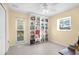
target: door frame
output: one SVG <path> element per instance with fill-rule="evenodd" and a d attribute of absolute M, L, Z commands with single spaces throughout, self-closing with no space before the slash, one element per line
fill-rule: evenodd
<path fill-rule="evenodd" d="M 6 10 L 2 3 L 0 3 L 0 5 L 3 11 L 5 19 L 4 17 L 5 21 L 4 19 L 4 34 L 5 32 L 4 37 L 1 38 L 4 38 L 4 42 L 5 43 L 1 44 L 5 46 L 1 47 L 2 52 L 1 50 L 0 55 L 4 55 L 6 52 Z M 2 36 L 3 36 L 3 35 L 2 34 Z M 7 42 L 8 42 L 8 41 L 7 40 Z"/>

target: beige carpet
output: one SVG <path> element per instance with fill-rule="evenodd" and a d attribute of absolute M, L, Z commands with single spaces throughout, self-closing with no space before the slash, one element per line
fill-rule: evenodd
<path fill-rule="evenodd" d="M 32 46 L 26 44 L 20 45 L 15 46 L 10 48 L 6 54 L 7 55 L 60 55 L 58 52 L 64 48 L 66 47 L 64 47 L 54 43 L 47 42 L 45 43 L 38 44 L 34 45 L 30 45 Z"/>

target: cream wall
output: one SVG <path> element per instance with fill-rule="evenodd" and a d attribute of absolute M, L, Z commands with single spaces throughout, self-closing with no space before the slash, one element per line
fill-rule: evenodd
<path fill-rule="evenodd" d="M 27 27 L 28 23 L 28 20 L 29 14 L 25 14 L 17 11 L 14 11 L 10 9 L 9 12 L 9 45 L 12 46 L 16 44 L 16 17 L 19 17 L 24 18 L 25 26 L 25 35 L 24 40 L 25 38 L 25 44 L 27 42 L 28 36 L 28 25 Z"/>
<path fill-rule="evenodd" d="M 79 30 L 79 7 L 75 7 L 77 8 L 74 8 L 70 10 L 63 12 L 54 16 L 49 17 L 48 26 L 48 30 L 49 34 L 48 32 L 49 36 L 49 40 L 58 44 L 60 44 L 64 46 L 69 46 L 69 44 L 72 44 L 76 42 L 78 37 L 79 32 L 78 34 Z M 71 16 L 71 22 L 72 24 L 71 31 L 57 31 L 57 19 L 59 19 L 67 16 Z"/>

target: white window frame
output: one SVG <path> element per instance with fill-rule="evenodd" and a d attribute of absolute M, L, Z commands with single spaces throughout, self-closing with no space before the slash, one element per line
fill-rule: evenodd
<path fill-rule="evenodd" d="M 23 25 L 24 25 L 22 32 L 23 30 L 24 32 L 24 40 L 22 41 L 17 41 L 17 29 L 18 31 L 17 26 L 17 20 L 20 19 L 26 19 L 21 17 L 16 17 L 16 27 L 15 25 L 16 29 L 16 44 L 24 44 L 25 40 L 25 21 Z"/>
<path fill-rule="evenodd" d="M 71 31 L 71 20 L 71 16 L 69 16 L 67 17 L 61 18 L 57 20 L 57 31 Z M 59 27 L 60 23 L 60 21 L 63 21 L 65 19 L 69 20 L 70 24 L 69 22 L 70 26 L 69 24 L 70 28 L 70 29 L 60 29 L 60 25 Z"/>

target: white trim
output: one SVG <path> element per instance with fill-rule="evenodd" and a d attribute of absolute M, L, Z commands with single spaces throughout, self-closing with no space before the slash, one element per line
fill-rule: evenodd
<path fill-rule="evenodd" d="M 6 12 L 5 14 L 6 11 L 3 6 L 4 5 L 0 4 L 0 11 L 1 9 L 0 17 L 1 15 L 0 20 L 0 26 L 1 24 L 0 29 L 1 27 L 0 32 L 0 55 L 4 55 L 6 51 L 5 49 L 6 47 L 5 48 L 6 38 Z"/>
<path fill-rule="evenodd" d="M 24 40 L 22 41 L 17 41 L 17 18 L 26 19 L 21 17 L 16 17 L 16 27 L 15 25 L 16 29 L 16 45 L 19 44 L 24 44 L 25 42 L 25 21 L 23 25 L 24 25 L 24 29 L 22 31 L 24 30 Z"/>

